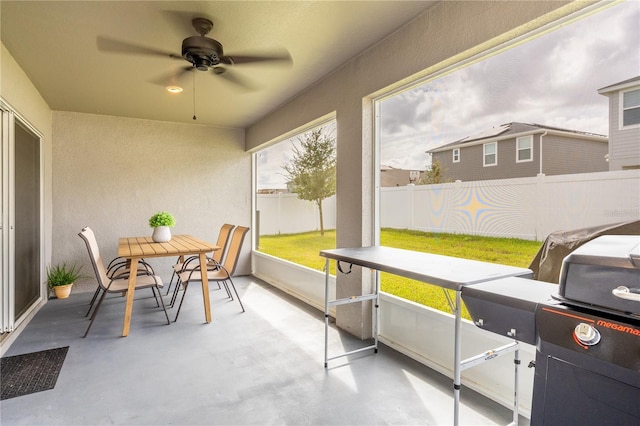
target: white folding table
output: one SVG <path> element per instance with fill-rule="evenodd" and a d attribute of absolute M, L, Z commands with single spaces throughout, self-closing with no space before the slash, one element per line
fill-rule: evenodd
<path fill-rule="evenodd" d="M 372 348 L 377 352 L 378 334 L 379 281 L 377 273 L 374 291 L 370 294 L 352 296 L 331 301 L 329 299 L 329 263 L 332 259 L 338 262 L 338 270 L 345 271 L 341 264 L 354 265 L 368 268 L 372 270 L 385 272 L 431 284 L 455 291 L 455 303 L 451 298 L 448 292 L 444 292 L 455 316 L 454 333 L 453 387 L 454 391 L 454 424 L 459 425 L 459 410 L 461 362 L 461 291 L 464 286 L 515 276 L 532 279 L 533 273 L 528 269 L 452 257 L 381 246 L 322 250 L 319 255 L 326 258 L 325 297 L 325 347 L 324 364 L 326 369 L 330 360 Z M 374 341 L 374 345 L 348 352 L 328 358 L 328 341 L 329 307 L 345 304 L 360 302 L 366 300 L 375 300 Z"/>

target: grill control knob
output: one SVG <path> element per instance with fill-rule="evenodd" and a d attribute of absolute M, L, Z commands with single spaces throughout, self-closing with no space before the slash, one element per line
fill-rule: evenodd
<path fill-rule="evenodd" d="M 579 342 L 585 345 L 595 345 L 599 342 L 601 337 L 599 332 L 592 325 L 585 323 L 581 323 L 576 326 L 574 333 L 575 336 Z"/>

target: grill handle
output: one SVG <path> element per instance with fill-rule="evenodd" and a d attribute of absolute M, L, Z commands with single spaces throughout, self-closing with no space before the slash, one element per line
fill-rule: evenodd
<path fill-rule="evenodd" d="M 640 302 L 640 289 L 630 289 L 625 286 L 620 286 L 612 290 L 612 294 L 617 297 L 623 299 Z"/>

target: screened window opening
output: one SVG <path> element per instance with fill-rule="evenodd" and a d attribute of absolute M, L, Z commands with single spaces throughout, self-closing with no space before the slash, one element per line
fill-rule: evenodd
<path fill-rule="evenodd" d="M 570 22 L 560 22 L 517 44 L 500 46 L 499 51 L 442 69 L 401 91 L 389 93 L 376 100 L 376 108 L 378 190 L 377 217 L 380 245 L 524 267 L 529 266 L 541 244 L 534 242 L 536 220 L 544 217 L 557 224 L 557 206 L 540 203 L 530 210 L 511 195 L 531 199 L 530 188 L 519 183 L 510 186 L 512 178 L 536 179 L 546 172 L 542 163 L 537 168 L 532 163 L 538 160 L 558 164 L 557 174 L 571 174 L 577 161 L 564 161 L 567 157 L 593 159 L 594 169 L 606 167 L 607 146 L 623 123 L 633 126 L 640 121 L 638 86 L 634 82 L 640 68 L 640 2 L 621 2 Z M 441 310 L 450 312 L 449 304 L 440 289 L 381 273 L 381 291 Z M 393 173 L 407 177 L 414 170 L 424 170 L 423 177 L 414 185 L 398 185 L 385 181 L 384 176 Z M 518 246 L 500 247 L 494 236 L 517 239 Z M 530 240 L 519 239 L 527 217 Z M 623 91 L 599 93 L 602 88 L 617 87 L 624 82 Z M 485 236 L 492 242 L 478 244 L 476 251 L 468 250 Z M 564 143 L 570 136 L 575 141 Z M 623 147 L 627 140 L 623 133 Z M 501 157 L 498 165 L 498 147 Z M 464 149 L 464 167 L 461 157 Z"/>
<path fill-rule="evenodd" d="M 255 153 L 257 190 L 256 197 L 256 250 L 288 261 L 321 270 L 325 262 L 318 254 L 319 250 L 335 248 L 336 176 L 336 122 L 333 120 L 303 131 Z"/>

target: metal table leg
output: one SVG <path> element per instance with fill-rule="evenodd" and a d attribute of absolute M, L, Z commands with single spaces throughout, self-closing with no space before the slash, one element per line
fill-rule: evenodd
<path fill-rule="evenodd" d="M 330 259 L 327 257 L 325 264 L 325 308 L 324 312 L 325 316 L 325 337 L 324 360 L 324 368 L 328 368 L 328 337 L 329 315 L 329 279 L 330 275 L 329 268 Z"/>
<path fill-rule="evenodd" d="M 454 389 L 454 425 L 457 426 L 459 423 L 459 406 L 460 398 L 461 376 L 461 291 L 456 291 L 456 296 L 454 312 L 455 316 L 454 337 L 454 381 L 453 385 Z"/>
<path fill-rule="evenodd" d="M 373 349 L 375 354 L 378 352 L 378 317 L 379 295 L 379 284 L 377 274 L 376 279 L 375 292 L 370 294 L 355 296 L 329 301 L 329 258 L 327 258 L 325 266 L 326 271 L 325 276 L 325 340 L 324 363 L 324 367 L 328 368 L 328 361 L 353 354 L 367 350 Z M 328 343 L 329 321 L 329 307 L 354 303 L 359 303 L 368 300 L 373 300 L 375 304 L 375 310 L 374 339 L 374 344 L 364 347 L 339 354 L 332 357 L 328 357 Z"/>

